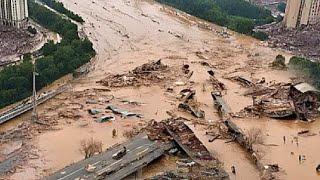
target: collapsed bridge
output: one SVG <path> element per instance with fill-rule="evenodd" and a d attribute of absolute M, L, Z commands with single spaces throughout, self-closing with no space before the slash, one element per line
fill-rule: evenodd
<path fill-rule="evenodd" d="M 139 170 L 146 166 L 154 160 L 165 154 L 169 150 L 174 148 L 177 146 L 184 150 L 193 160 L 203 167 L 201 172 L 212 179 L 228 180 L 229 176 L 226 172 L 220 165 L 220 163 L 217 158 L 213 157 L 188 126 L 181 121 L 174 119 L 159 122 L 154 122 L 149 128 L 150 132 L 140 134 L 124 143 L 110 148 L 102 153 L 83 160 L 62 169 L 48 177 L 45 179 L 53 180 L 76 179 L 106 179 L 115 180 L 122 179 Z M 215 163 L 216 167 L 209 170 L 206 169 L 206 163 Z M 117 153 L 123 151 L 121 150 L 125 149 L 126 154 L 119 158 L 114 158 Z M 92 167 L 92 171 L 88 171 L 88 167 Z"/>

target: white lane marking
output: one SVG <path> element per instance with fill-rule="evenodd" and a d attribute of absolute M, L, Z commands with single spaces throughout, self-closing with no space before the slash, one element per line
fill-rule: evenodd
<path fill-rule="evenodd" d="M 104 168 L 99 171 L 98 170 L 98 174 L 102 173 L 111 166 L 113 166 L 113 165 L 118 163 L 119 162 L 123 160 L 121 159 L 117 161 Z"/>
<path fill-rule="evenodd" d="M 139 156 L 145 152 L 149 150 L 149 148 L 146 149 L 142 151 L 137 153 L 138 157 Z"/>
<path fill-rule="evenodd" d="M 77 170 L 72 172 L 72 173 L 69 174 L 65 176 L 58 179 L 59 180 L 65 179 L 66 178 L 84 169 L 85 168 L 81 168 Z"/>
<path fill-rule="evenodd" d="M 59 180 L 65 179 L 65 178 L 70 176 L 84 169 L 85 168 L 79 168 L 78 170 L 74 171 L 71 173 L 65 176 L 58 179 Z M 96 165 L 100 163 L 102 161 L 99 161 L 93 164 L 91 165 Z"/>

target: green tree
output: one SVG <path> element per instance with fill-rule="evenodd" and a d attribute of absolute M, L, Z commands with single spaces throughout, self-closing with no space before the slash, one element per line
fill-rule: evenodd
<path fill-rule="evenodd" d="M 280 2 L 277 7 L 277 8 L 279 11 L 284 13 L 286 8 L 286 3 L 282 2 Z"/>

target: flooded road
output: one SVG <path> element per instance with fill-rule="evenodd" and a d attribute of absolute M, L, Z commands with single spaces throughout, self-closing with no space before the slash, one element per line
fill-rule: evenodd
<path fill-rule="evenodd" d="M 38 160 L 28 162 L 35 165 L 36 171 L 24 168 L 10 178 L 15 179 L 27 175 L 29 179 L 39 178 L 54 172 L 71 163 L 82 159 L 83 155 L 79 150 L 81 140 L 91 138 L 97 139 L 103 143 L 103 149 L 124 141 L 123 133 L 134 126 L 145 123 L 152 119 L 159 121 L 169 117 L 166 111 L 172 111 L 192 119 L 191 116 L 177 110 L 178 101 L 176 97 L 166 92 L 167 87 L 172 87 L 176 94 L 182 89 L 189 86 L 196 90 L 196 97 L 201 109 L 206 113 L 205 121 L 215 121 L 219 120 L 210 95 L 211 87 L 208 81 L 209 77 L 207 71 L 213 68 L 217 76 L 228 88 L 225 98 L 233 112 L 237 112 L 252 103 L 252 99 L 241 95 L 246 90 L 239 85 L 223 78 L 234 75 L 240 75 L 256 79 L 266 78 L 266 81 L 289 82 L 290 78 L 294 76 L 290 71 L 283 71 L 271 70 L 268 64 L 273 61 L 278 54 L 282 54 L 289 58 L 291 54 L 266 47 L 263 43 L 249 37 L 231 32 L 224 36 L 221 28 L 152 1 L 132 0 L 61 0 L 67 8 L 81 15 L 85 21 L 83 28 L 89 39 L 93 42 L 97 55 L 92 61 L 92 65 L 90 73 L 79 79 L 72 81 L 72 89 L 68 92 L 62 94 L 42 106 L 39 113 L 49 118 L 55 118 L 60 122 L 56 131 L 45 132 L 34 139 L 34 144 L 39 151 L 43 166 L 38 165 Z M 291 122 L 283 123 L 266 119 L 241 119 L 234 121 L 245 130 L 255 125 L 264 128 L 268 144 L 277 144 L 278 146 L 267 147 L 264 159 L 267 163 L 278 163 L 281 168 L 281 179 L 318 179 L 319 177 L 315 172 L 315 166 L 320 160 L 316 150 L 320 150 L 320 143 L 319 136 L 301 138 L 299 148 L 292 145 L 289 139 L 294 136 L 300 129 L 313 127 L 314 131 L 319 131 L 320 125 L 316 123 L 306 125 L 300 122 Z M 186 86 L 176 86 L 171 81 L 142 87 L 111 88 L 109 92 L 97 82 L 105 78 L 106 74 L 122 74 L 142 64 L 159 59 L 171 67 L 180 67 L 184 64 L 189 64 L 193 74 Z M 209 144 L 204 127 L 199 126 L 194 129 L 199 138 L 224 164 L 226 170 L 231 174 L 230 166 L 234 165 L 237 169 L 237 175 L 230 178 L 234 179 L 253 180 L 260 179 L 259 172 L 247 157 L 245 152 L 235 143 L 227 143 L 223 140 L 217 140 Z M 116 117 L 114 122 L 96 123 L 94 117 L 88 114 L 88 109 L 99 109 L 103 111 L 101 115 L 113 115 L 110 111 L 105 110 L 106 106 L 111 104 L 143 115 L 142 119 Z M 125 104 L 120 100 L 129 100 L 141 102 L 141 106 Z M 298 164 L 297 157 L 300 153 L 306 155 L 306 161 L 302 164 Z M 163 165 L 166 161 L 151 166 L 150 172 L 158 173 L 154 170 Z M 281 141 L 284 135 L 288 136 L 288 143 L 284 146 Z M 111 138 L 113 128 L 117 130 L 118 134 L 117 138 Z M 201 65 L 202 60 L 209 63 L 210 67 Z M 87 103 L 88 99 L 98 101 L 95 103 Z M 211 28 L 200 28 L 204 25 Z M 145 173 L 149 178 L 151 173 Z"/>

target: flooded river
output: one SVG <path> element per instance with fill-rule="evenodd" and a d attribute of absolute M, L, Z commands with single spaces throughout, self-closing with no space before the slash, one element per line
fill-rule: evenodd
<path fill-rule="evenodd" d="M 61 0 L 67 8 L 81 15 L 85 21 L 83 29 L 94 45 L 97 55 L 92 61 L 91 71 L 86 76 L 71 82 L 72 90 L 62 94 L 41 106 L 40 113 L 59 120 L 58 130 L 42 133 L 32 141 L 39 151 L 41 162 L 30 160 L 29 165 L 35 169 L 24 168 L 13 175 L 11 179 L 18 179 L 27 175 L 29 179 L 40 178 L 84 157 L 79 151 L 81 139 L 95 138 L 104 144 L 105 149 L 126 139 L 121 135 L 125 130 L 153 119 L 160 121 L 168 117 L 167 111 L 177 111 L 177 99 L 165 93 L 166 87 L 174 87 L 174 92 L 179 92 L 183 87 L 177 87 L 168 82 L 139 88 L 117 88 L 110 91 L 98 92 L 92 89 L 104 88 L 97 81 L 104 79 L 108 73 L 119 74 L 124 73 L 142 64 L 155 60 L 162 59 L 163 63 L 173 67 L 180 67 L 184 64 L 189 64 L 194 73 L 190 80 L 193 88 L 197 91 L 196 97 L 201 107 L 206 113 L 205 121 L 218 121 L 218 117 L 211 98 L 207 71 L 210 67 L 204 66 L 197 62 L 205 60 L 213 66 L 217 76 L 228 88 L 225 98 L 233 112 L 237 112 L 252 103 L 252 99 L 241 95 L 245 90 L 235 83 L 223 78 L 227 76 L 238 75 L 259 79 L 265 77 L 267 81 L 288 82 L 294 75 L 289 71 L 283 71 L 271 70 L 268 65 L 279 53 L 291 57 L 289 53 L 267 47 L 262 43 L 249 37 L 232 32 L 228 32 L 228 37 L 224 36 L 221 28 L 152 1 L 134 0 Z M 268 119 L 249 119 L 245 118 L 234 121 L 245 130 L 251 127 L 261 127 L 264 131 L 267 144 L 277 145 L 264 147 L 265 155 L 262 159 L 267 163 L 277 163 L 281 168 L 281 179 L 299 180 L 304 179 L 312 180 L 320 178 L 315 171 L 316 165 L 320 163 L 320 156 L 317 152 L 320 148 L 319 130 L 320 126 L 318 122 L 307 124 L 296 121 L 281 122 Z M 237 175 L 230 178 L 240 180 L 253 180 L 260 179 L 259 172 L 247 157 L 246 153 L 236 143 L 226 143 L 222 140 L 217 140 L 212 143 L 208 142 L 204 127 L 199 126 L 194 129 L 199 138 L 224 164 L 225 169 L 231 174 L 230 166 L 234 165 L 237 169 Z M 142 119 L 123 118 L 117 117 L 115 121 L 102 124 L 96 122 L 86 111 L 91 108 L 104 109 L 109 103 L 142 114 Z M 311 129 L 316 132 L 317 136 L 299 138 L 300 142 L 299 146 L 291 143 L 291 139 L 302 129 Z M 140 106 L 133 106 L 121 103 L 122 99 L 134 100 L 144 104 Z M 306 161 L 299 165 L 298 158 L 299 153 L 306 156 Z M 58 112 L 68 111 L 72 111 L 71 117 L 58 115 Z M 89 99 L 100 99 L 98 104 L 89 104 L 85 102 Z M 113 129 L 118 129 L 118 137 L 112 139 L 111 134 Z M 157 164 L 153 164 L 150 171 L 156 173 Z M 167 160 L 159 162 L 159 167 L 166 163 L 171 164 Z M 282 136 L 287 136 L 287 142 L 283 145 Z M 105 100 L 112 95 L 114 99 L 110 101 Z M 212 28 L 202 28 L 204 24 Z M 199 52 L 204 56 L 198 56 Z M 79 104 L 82 108 L 76 108 Z M 110 115 L 109 111 L 104 114 Z M 28 118 L 26 114 L 23 118 Z"/>

